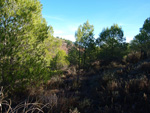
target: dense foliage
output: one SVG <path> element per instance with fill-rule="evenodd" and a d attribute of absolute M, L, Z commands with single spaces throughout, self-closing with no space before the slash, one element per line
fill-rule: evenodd
<path fill-rule="evenodd" d="M 101 59 L 109 60 L 109 59 L 113 60 L 115 59 L 122 58 L 126 53 L 127 48 L 127 44 L 126 44 L 123 32 L 121 28 L 121 26 L 120 28 L 117 24 L 113 24 L 115 25 L 111 26 L 111 28 L 102 29 L 104 30 L 102 31 L 97 39 L 97 42 L 100 48 L 100 52 L 99 55 Z"/>
<path fill-rule="evenodd" d="M 137 51 L 143 50 L 144 51 L 149 53 L 150 51 L 149 52 L 150 44 L 150 18 L 147 18 L 144 23 L 142 28 L 140 29 L 140 33 L 134 37 L 134 38 L 131 43 L 131 48 L 134 52 L 134 50 Z"/>
<path fill-rule="evenodd" d="M 12 89 L 16 87 L 25 87 L 25 86 L 35 82 L 35 84 L 41 83 L 47 79 L 50 79 L 50 71 L 51 69 L 47 67 L 51 65 L 50 60 L 54 60 L 52 58 L 57 54 L 58 54 L 62 42 L 53 37 L 53 30 L 51 26 L 47 26 L 47 24 L 41 13 L 42 6 L 38 0 L 33 0 L 35 1 L 29 0 L 1 0 L 0 3 L 0 13 L 1 11 L 0 18 L 0 52 L 0 63 L 1 85 L 10 87 L 8 89 Z M 58 59 L 61 60 L 63 59 Z"/>
<path fill-rule="evenodd" d="M 89 66 L 89 64 L 95 60 L 96 54 L 94 53 L 96 53 L 95 49 L 96 51 L 95 47 L 96 49 L 94 34 L 94 26 L 89 24 L 89 23 L 87 20 L 85 24 L 84 22 L 84 24 L 79 26 L 77 32 L 75 34 L 76 38 L 76 42 L 79 49 L 79 68 L 80 66 L 85 68 L 85 66 Z"/>

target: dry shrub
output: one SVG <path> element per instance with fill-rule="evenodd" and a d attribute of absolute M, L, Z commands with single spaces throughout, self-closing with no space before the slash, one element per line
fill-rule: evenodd
<path fill-rule="evenodd" d="M 118 62 L 116 62 L 112 61 L 109 65 L 110 67 L 115 68 L 125 67 L 125 66 Z"/>
<path fill-rule="evenodd" d="M 48 108 L 48 106 L 47 108 L 48 104 L 44 104 L 46 105 L 37 102 L 31 103 L 27 101 L 23 102 L 19 104 L 14 107 L 12 107 L 11 102 L 12 101 L 7 102 L 9 101 L 3 100 L 2 107 L 3 107 L 2 112 L 5 113 L 44 113 L 43 109 Z"/>
<path fill-rule="evenodd" d="M 63 81 L 60 76 L 53 76 L 48 82 L 46 85 L 46 89 L 56 89 L 62 86 L 63 86 Z"/>
<path fill-rule="evenodd" d="M 121 75 L 125 72 L 122 71 L 124 70 L 122 69 L 119 70 L 118 71 L 117 69 L 116 74 Z"/>
<path fill-rule="evenodd" d="M 147 88 L 148 84 L 148 83 L 147 79 L 132 79 L 134 80 L 130 80 L 129 83 L 129 89 L 132 93 L 132 91 L 138 92 L 136 91 L 145 90 Z"/>
<path fill-rule="evenodd" d="M 29 94 L 28 95 L 32 97 L 36 97 L 34 96 L 39 95 L 44 92 L 44 90 L 43 86 L 39 86 L 41 87 L 36 87 L 32 88 L 34 87 L 29 87 L 28 90 Z"/>
<path fill-rule="evenodd" d="M 55 93 L 47 92 L 49 93 L 42 94 L 38 96 L 39 101 L 44 104 L 48 103 L 50 108 L 56 107 L 58 104 L 58 98 L 56 94 Z"/>
<path fill-rule="evenodd" d="M 147 88 L 148 84 L 146 80 L 140 80 L 139 83 L 139 89 L 143 90 L 143 89 Z"/>
<path fill-rule="evenodd" d="M 141 64 L 140 69 L 141 71 L 148 72 L 149 74 L 150 70 L 150 62 L 145 62 Z"/>
<path fill-rule="evenodd" d="M 99 71 L 100 67 L 100 61 L 95 61 L 97 62 L 92 63 L 92 67 L 95 71 Z"/>
<path fill-rule="evenodd" d="M 69 113 L 80 113 L 76 107 L 74 110 L 72 110 L 70 109 Z"/>
<path fill-rule="evenodd" d="M 0 113 L 44 113 L 44 109 L 50 108 L 47 106 L 50 104 L 46 103 L 44 104 L 39 102 L 39 101 L 31 99 L 29 98 L 22 102 L 16 105 L 12 105 L 12 102 L 10 98 L 8 102 L 6 99 L 4 94 L 3 96 L 3 90 L 1 90 L 0 93 L 1 93 L 3 97 L 0 97 Z"/>
<path fill-rule="evenodd" d="M 76 75 L 77 73 L 76 67 L 75 66 L 70 66 L 65 72 L 64 74 L 68 75 L 66 74 L 71 75 Z"/>
<path fill-rule="evenodd" d="M 102 80 L 105 81 L 109 81 L 114 80 L 114 73 L 110 71 L 105 71 L 102 76 Z"/>
<path fill-rule="evenodd" d="M 74 97 L 74 96 L 66 98 L 66 97 L 62 95 L 62 96 L 58 98 L 58 100 L 57 113 L 59 113 L 61 110 L 61 113 L 68 113 L 69 111 L 69 109 L 73 108 L 79 104 L 77 100 L 79 98 Z M 73 113 L 74 113 L 74 112 L 73 111 Z M 75 113 L 76 113 L 76 112 L 75 111 Z"/>
<path fill-rule="evenodd" d="M 107 83 L 107 89 L 112 91 L 118 88 L 118 83 L 115 81 L 111 81 Z"/>
<path fill-rule="evenodd" d="M 83 108 L 90 107 L 91 106 L 91 102 L 90 99 L 86 98 L 84 98 L 84 100 L 79 103 L 80 108 L 85 109 Z"/>
<path fill-rule="evenodd" d="M 110 66 L 116 68 L 114 67 L 118 67 L 118 64 L 116 62 L 112 62 L 111 61 Z"/>
<path fill-rule="evenodd" d="M 129 54 L 128 54 L 126 58 L 125 59 L 126 62 L 131 63 L 136 63 L 140 61 L 141 53 L 139 52 L 133 52 Z"/>

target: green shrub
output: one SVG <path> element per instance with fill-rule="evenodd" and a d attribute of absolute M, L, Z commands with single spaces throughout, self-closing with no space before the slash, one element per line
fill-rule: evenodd
<path fill-rule="evenodd" d="M 66 51 L 60 50 L 52 60 L 51 59 L 51 64 L 50 65 L 52 70 L 59 70 L 63 68 L 65 68 L 69 65 L 69 61 L 67 60 L 67 56 L 65 52 Z"/>

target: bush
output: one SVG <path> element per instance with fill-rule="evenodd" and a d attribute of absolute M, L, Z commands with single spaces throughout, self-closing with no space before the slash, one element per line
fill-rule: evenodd
<path fill-rule="evenodd" d="M 145 62 L 141 64 L 140 69 L 142 71 L 149 73 L 150 71 L 150 62 Z"/>
<path fill-rule="evenodd" d="M 52 70 L 58 70 L 68 67 L 69 63 L 68 59 L 67 61 L 67 56 L 65 52 L 66 51 L 60 50 L 56 55 L 51 61 L 51 64 L 50 65 Z"/>
<path fill-rule="evenodd" d="M 129 54 L 128 54 L 126 58 L 125 59 L 126 62 L 131 63 L 136 63 L 140 61 L 141 53 L 139 52 L 133 52 Z"/>

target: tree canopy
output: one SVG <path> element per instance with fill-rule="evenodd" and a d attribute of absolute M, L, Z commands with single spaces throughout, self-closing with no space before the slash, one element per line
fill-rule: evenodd
<path fill-rule="evenodd" d="M 0 37 L 0 63 L 1 85 L 6 86 L 7 86 L 11 89 L 14 89 L 16 87 L 25 87 L 25 86 L 38 81 L 39 83 L 42 82 L 52 75 L 50 75 L 50 68 L 47 67 L 50 65 L 50 62 L 55 55 L 58 54 L 60 46 L 61 46 L 61 41 L 57 40 L 53 37 L 53 30 L 52 26 L 47 26 L 46 20 L 42 17 L 42 12 L 41 14 L 42 6 L 39 0 L 1 0 L 0 3 Z M 17 80 L 17 84 L 22 84 L 20 85 L 15 85 Z"/>
<path fill-rule="evenodd" d="M 109 28 L 107 28 L 103 29 L 103 30 L 100 34 L 96 41 L 100 48 L 101 48 L 101 52 L 100 54 L 101 58 L 109 58 L 113 59 L 118 57 L 122 57 L 125 53 L 124 54 L 124 50 L 126 50 L 126 46 L 127 46 L 125 42 L 125 38 L 121 27 L 120 27 L 116 24 L 115 24 Z"/>
<path fill-rule="evenodd" d="M 94 26 L 89 24 L 89 23 L 87 20 L 84 24 L 79 26 L 75 34 L 76 40 L 76 42 L 79 46 L 79 57 L 80 61 L 79 59 L 80 64 L 79 65 L 81 64 L 83 66 L 87 65 L 92 60 L 95 55 L 93 53 L 93 56 L 91 55 L 94 49 L 95 49 L 95 45 L 94 30 Z"/>
<path fill-rule="evenodd" d="M 140 51 L 138 50 L 143 50 L 149 52 L 150 44 L 150 18 L 147 18 L 144 23 L 142 28 L 140 29 L 140 33 L 134 37 L 134 38 L 131 42 L 131 49 L 133 50 Z"/>

